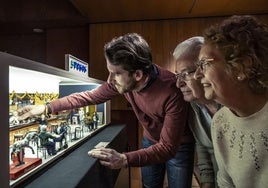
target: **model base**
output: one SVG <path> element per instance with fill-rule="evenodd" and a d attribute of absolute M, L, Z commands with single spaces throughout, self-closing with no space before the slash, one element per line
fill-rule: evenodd
<path fill-rule="evenodd" d="M 24 158 L 23 160 L 24 164 L 19 164 L 18 166 L 18 163 L 14 163 L 10 164 L 10 179 L 13 180 L 17 179 L 19 177 L 28 172 L 42 163 L 42 159 L 40 158 Z"/>

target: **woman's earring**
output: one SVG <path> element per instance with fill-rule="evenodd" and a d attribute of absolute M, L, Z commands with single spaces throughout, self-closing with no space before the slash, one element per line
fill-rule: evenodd
<path fill-rule="evenodd" d="M 240 81 L 242 81 L 246 78 L 243 76 L 237 76 L 237 80 Z"/>

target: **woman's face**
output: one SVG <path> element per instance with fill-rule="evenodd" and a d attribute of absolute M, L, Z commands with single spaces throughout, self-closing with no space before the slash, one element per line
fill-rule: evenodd
<path fill-rule="evenodd" d="M 214 46 L 210 44 L 205 44 L 201 49 L 199 56 L 199 66 L 201 63 L 201 67 L 197 68 L 195 75 L 196 78 L 201 78 L 201 83 L 204 87 L 205 97 L 209 100 L 214 100 L 222 104 L 224 104 L 233 97 L 236 93 L 236 86 L 237 80 L 231 75 L 230 70 L 228 73 L 227 65 L 223 56 L 221 52 Z"/>

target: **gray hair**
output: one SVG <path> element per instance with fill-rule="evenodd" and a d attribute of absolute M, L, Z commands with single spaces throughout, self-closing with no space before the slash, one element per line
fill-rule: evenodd
<path fill-rule="evenodd" d="M 47 130 L 47 126 L 46 125 L 42 125 L 40 129 L 41 132 L 46 132 Z"/>
<path fill-rule="evenodd" d="M 180 58 L 185 58 L 190 56 L 188 55 L 195 56 L 197 57 L 191 57 L 197 59 L 199 54 L 200 49 L 204 42 L 204 38 L 199 36 L 194 36 L 196 37 L 192 37 L 178 44 L 175 49 L 173 53 L 173 57 L 177 60 Z"/>

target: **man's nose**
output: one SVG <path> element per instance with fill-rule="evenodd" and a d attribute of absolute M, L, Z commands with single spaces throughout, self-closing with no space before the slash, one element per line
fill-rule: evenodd
<path fill-rule="evenodd" d="M 113 77 L 112 73 L 109 73 L 109 75 L 107 79 L 108 84 L 109 83 L 112 83 Z"/>
<path fill-rule="evenodd" d="M 179 88 L 185 86 L 186 84 L 182 79 L 178 78 L 176 82 L 176 86 Z"/>
<path fill-rule="evenodd" d="M 195 72 L 194 75 L 194 79 L 197 80 L 201 79 L 203 76 L 204 78 L 204 76 L 200 67 L 198 67 Z"/>

